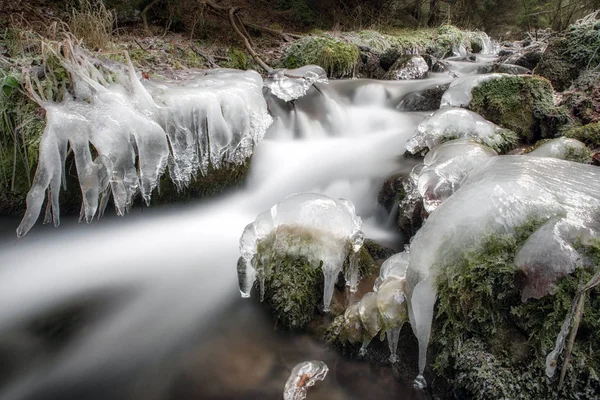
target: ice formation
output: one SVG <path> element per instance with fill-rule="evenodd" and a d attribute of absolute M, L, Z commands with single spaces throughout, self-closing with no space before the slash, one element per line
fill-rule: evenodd
<path fill-rule="evenodd" d="M 356 215 L 354 205 L 349 201 L 342 199 L 333 199 L 319 194 L 305 193 L 290 196 L 267 211 L 259 215 L 254 222 L 246 226 L 240 240 L 240 251 L 243 260 L 238 267 L 241 297 L 249 297 L 254 281 L 258 277 L 262 300 L 265 290 L 264 284 L 266 276 L 270 273 L 270 265 L 279 261 L 282 256 L 290 256 L 305 257 L 314 268 L 321 266 L 324 277 L 324 288 L 323 301 L 324 311 L 328 312 L 333 293 L 334 285 L 347 257 L 349 257 L 348 284 L 352 292 L 356 290 L 358 282 L 358 252 L 363 244 L 362 219 Z"/>
<path fill-rule="evenodd" d="M 597 213 L 600 206 L 600 171 L 597 167 L 550 158 L 526 156 L 499 156 L 493 157 L 466 177 L 457 191 L 437 208 L 411 241 L 411 256 L 406 278 L 406 290 L 411 326 L 419 342 L 419 375 L 415 381 L 416 386 L 422 386 L 426 384 L 422 374 L 426 364 L 426 353 L 431 329 L 436 292 L 435 279 L 441 268 L 449 267 L 467 251 L 475 249 L 484 240 L 492 235 L 513 233 L 515 228 L 533 220 L 549 221 L 532 235 L 516 257 L 517 262 L 523 264 L 527 279 L 523 292 L 527 298 L 530 293 L 544 293 L 555 278 L 568 273 L 578 264 L 571 248 L 558 258 L 552 259 L 555 254 L 553 247 L 571 245 L 574 238 L 584 240 L 591 236 L 598 237 L 599 217 Z M 538 278 L 544 284 L 543 291 Z"/>
<path fill-rule="evenodd" d="M 435 146 L 447 140 L 459 138 L 470 138 L 491 148 L 499 152 L 511 147 L 517 142 L 517 137 L 512 131 L 502 128 L 486 120 L 479 115 L 471 111 L 460 108 L 447 107 L 439 110 L 434 113 L 418 125 L 415 135 L 407 141 L 406 148 L 410 153 L 415 154 L 425 149 L 431 149 Z"/>
<path fill-rule="evenodd" d="M 584 160 L 587 158 L 591 159 L 591 153 L 584 143 L 572 138 L 560 137 L 561 138 L 552 139 L 544 143 L 534 150 L 527 154 L 533 156 L 544 157 L 548 157 L 573 160 L 573 159 Z"/>
<path fill-rule="evenodd" d="M 450 86 L 443 95 L 441 101 L 440 108 L 449 107 L 467 107 L 471 100 L 471 93 L 472 89 L 483 82 L 503 76 L 502 74 L 483 74 L 481 75 L 472 75 L 460 77 L 454 80 L 450 85 Z"/>
<path fill-rule="evenodd" d="M 400 69 L 394 70 L 389 73 L 390 77 L 396 80 L 422 79 L 427 75 L 429 68 L 425 60 L 420 56 L 412 56 Z"/>
<path fill-rule="evenodd" d="M 324 380 L 328 371 L 327 365 L 321 361 L 307 361 L 298 364 L 294 367 L 285 385 L 283 396 L 284 400 L 304 400 L 307 395 L 308 388 L 313 386 L 317 383 L 315 382 Z"/>
<path fill-rule="evenodd" d="M 380 332 L 385 333 L 390 351 L 390 360 L 393 364 L 398 361 L 397 350 L 400 331 L 403 325 L 408 319 L 405 293 L 404 295 L 405 275 L 409 262 L 409 252 L 405 251 L 388 258 L 382 265 L 379 276 L 375 282 L 374 291 L 364 295 L 361 300 L 349 306 L 343 316 L 342 331 L 341 336 L 352 343 L 362 343 L 359 355 L 364 355 L 368 346 L 373 338 Z"/>
<path fill-rule="evenodd" d="M 425 156 L 423 164 L 415 167 L 411 176 L 416 179 L 416 186 L 423 200 L 425 210 L 430 213 L 458 189 L 463 178 L 472 170 L 486 162 L 498 153 L 489 147 L 480 144 L 470 139 L 455 139 L 441 144 L 435 147 Z"/>
<path fill-rule="evenodd" d="M 325 71 L 322 67 L 314 65 L 309 65 L 296 69 L 285 69 L 275 70 L 269 77 L 265 79 L 265 86 L 277 97 L 287 102 L 298 99 L 306 94 L 311 87 L 317 83 L 327 83 L 328 79 Z"/>
<path fill-rule="evenodd" d="M 262 93 L 262 78 L 254 71 L 217 70 L 209 72 L 194 72 L 183 82 L 147 82 L 143 87 L 130 63 L 126 66 L 118 63 L 93 59 L 81 49 L 73 46 L 63 64 L 72 76 L 73 94 L 67 94 L 61 103 L 39 101 L 46 111 L 46 126 L 41 139 L 38 166 L 27 200 L 27 210 L 17 231 L 19 237 L 25 235 L 37 221 L 47 190 L 49 199 L 47 207 L 45 222 L 53 221 L 56 227 L 59 223 L 59 194 L 61 187 L 67 188 L 64 166 L 69 146 L 73 152 L 83 199 L 81 218 L 90 222 L 95 215 L 101 216 L 112 193 L 117 214 L 122 215 L 128 211 L 135 197 L 139 192 L 147 204 L 167 165 L 171 178 L 178 188 L 183 188 L 200 172 L 205 175 L 209 165 L 218 168 L 225 164 L 240 164 L 249 157 L 256 142 L 261 139 L 271 122 Z"/>

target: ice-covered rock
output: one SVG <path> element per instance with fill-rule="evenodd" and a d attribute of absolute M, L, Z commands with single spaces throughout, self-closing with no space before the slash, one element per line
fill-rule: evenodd
<path fill-rule="evenodd" d="M 409 263 L 410 259 L 410 255 L 408 251 L 403 251 L 405 252 L 398 253 L 387 259 L 381 266 L 380 270 L 380 274 L 375 281 L 373 289 L 376 293 L 378 291 L 380 286 L 389 278 L 400 279 L 404 279 Z"/>
<path fill-rule="evenodd" d="M 306 193 L 292 195 L 257 217 L 255 221 L 246 227 L 240 239 L 240 251 L 244 262 L 238 269 L 242 297 L 249 297 L 255 275 L 259 280 L 262 299 L 265 289 L 264 284 L 266 276 L 271 273 L 270 266 L 277 263 L 284 256 L 304 257 L 315 269 L 321 267 L 324 277 L 323 308 L 328 311 L 333 293 L 334 285 L 347 257 L 350 257 L 348 276 L 351 291 L 355 291 L 358 282 L 358 265 L 357 254 L 363 244 L 364 236 L 361 230 L 362 220 L 356 215 L 354 206 L 351 202 L 341 199 L 336 200 L 319 194 Z"/>
<path fill-rule="evenodd" d="M 528 154 L 532 156 L 543 157 L 549 157 L 581 162 L 590 162 L 592 157 L 592 152 L 588 149 L 586 145 L 578 140 L 564 137 L 557 138 L 549 140 L 538 147 L 529 153 Z"/>
<path fill-rule="evenodd" d="M 454 80 L 444 94 L 441 101 L 441 107 L 467 107 L 471 100 L 471 93 L 472 89 L 481 83 L 491 79 L 503 76 L 502 74 L 483 74 L 481 75 L 473 75 L 463 76 Z"/>
<path fill-rule="evenodd" d="M 315 382 L 324 380 L 328 372 L 328 367 L 323 361 L 307 361 L 298 364 L 294 367 L 285 385 L 283 395 L 284 400 L 304 400 L 307 395 L 308 388 L 313 386 L 317 383 Z"/>
<path fill-rule="evenodd" d="M 309 65 L 296 69 L 282 69 L 276 70 L 266 78 L 264 84 L 275 96 L 287 102 L 297 99 L 305 95 L 310 88 L 317 83 L 328 83 L 327 73 L 322 67 L 314 65 Z"/>
<path fill-rule="evenodd" d="M 522 249 L 517 261 L 523 265 L 527 281 L 522 293 L 543 293 L 552 279 L 570 272 L 576 265 L 576 257 L 569 249 L 557 259 L 550 261 L 545 256 L 550 256 L 576 237 L 583 241 L 587 235 L 597 235 L 598 217 L 597 213 L 600 206 L 600 170 L 596 167 L 549 158 L 525 156 L 494 156 L 466 177 L 458 190 L 435 210 L 415 236 L 411 244 L 411 255 L 406 277 L 406 291 L 411 325 L 419 343 L 419 375 L 415 382 L 417 386 L 426 385 L 423 376 L 436 296 L 436 277 L 443 268 L 448 268 L 468 251 L 475 249 L 486 238 L 496 234 L 512 234 L 515 228 L 532 221 L 555 221 L 544 226 L 530 237 L 531 241 Z M 539 276 L 545 282 L 543 291 L 537 280 Z"/>
<path fill-rule="evenodd" d="M 266 103 L 262 95 L 262 78 L 254 71 L 217 70 L 209 72 L 191 70 L 185 81 L 147 81 L 143 86 L 131 65 L 94 59 L 82 49 L 73 46 L 61 61 L 71 76 L 72 90 L 61 103 L 38 100 L 46 111 L 47 123 L 41 139 L 38 166 L 27 200 L 27 210 L 17 231 L 19 237 L 25 235 L 37 221 L 47 190 L 49 198 L 45 221 L 52 219 L 55 225 L 59 224 L 59 193 L 62 185 L 66 190 L 64 165 L 69 147 L 73 152 L 83 199 L 81 218 L 90 222 L 95 215 L 101 216 L 112 193 L 117 214 L 124 215 L 139 192 L 147 204 L 168 163 L 170 176 L 178 188 L 184 188 L 198 172 L 205 174 L 209 165 L 218 168 L 225 164 L 241 164 L 249 157 L 256 142 L 261 139 L 272 120 L 267 111 Z"/>
<path fill-rule="evenodd" d="M 423 165 L 416 166 L 414 172 L 418 177 L 416 184 L 423 201 L 425 209 L 429 214 L 455 192 L 460 186 L 462 179 L 470 172 L 487 161 L 498 153 L 489 147 L 480 144 L 471 139 L 455 139 L 441 144 L 435 147 L 425 156 Z"/>
<path fill-rule="evenodd" d="M 446 107 L 437 111 L 418 125 L 415 135 L 407 141 L 406 148 L 410 153 L 415 154 L 425 149 L 431 149 L 439 144 L 452 139 L 463 138 L 470 138 L 499 152 L 504 151 L 517 143 L 517 137 L 512 131 L 502 128 L 486 120 L 479 115 L 473 112 L 462 108 Z"/>
<path fill-rule="evenodd" d="M 422 79 L 427 75 L 429 68 L 423 57 L 419 56 L 403 56 L 398 59 L 385 75 L 384 79 L 393 80 L 399 80 Z"/>

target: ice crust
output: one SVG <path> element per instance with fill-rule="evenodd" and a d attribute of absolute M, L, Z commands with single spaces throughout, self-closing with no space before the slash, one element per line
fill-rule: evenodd
<path fill-rule="evenodd" d="M 324 287 L 323 302 L 324 310 L 328 311 L 333 293 L 334 285 L 347 257 L 350 257 L 350 276 L 358 277 L 357 254 L 364 242 L 361 218 L 356 215 L 354 205 L 349 201 L 342 199 L 333 199 L 319 194 L 305 193 L 290 196 L 267 211 L 259 215 L 254 222 L 246 226 L 240 240 L 240 252 L 244 263 L 238 269 L 240 280 L 240 290 L 242 297 L 249 297 L 256 277 L 260 280 L 261 298 L 265 291 L 264 284 L 265 278 L 269 274 L 268 265 L 270 261 L 283 255 L 304 257 L 317 269 L 321 264 L 324 277 Z M 270 245 L 260 253 L 259 247 L 267 238 L 271 239 Z M 308 237 L 311 239 L 297 240 L 298 236 Z M 356 281 L 350 290 L 356 290 Z"/>
<path fill-rule="evenodd" d="M 328 367 L 323 361 L 307 361 L 298 364 L 294 367 L 285 385 L 283 395 L 283 400 L 304 400 L 307 395 L 308 388 L 314 386 L 316 382 L 324 380 L 328 372 Z"/>
<path fill-rule="evenodd" d="M 532 156 L 557 158 L 562 159 L 566 159 L 570 155 L 583 155 L 589 152 L 585 144 L 575 139 L 563 137 L 552 139 L 541 145 L 536 149 L 527 154 Z"/>
<path fill-rule="evenodd" d="M 74 91 L 72 96 L 67 94 L 61 103 L 44 102 L 47 123 L 40 142 L 38 167 L 27 200 L 27 210 L 17 231 L 19 237 L 25 235 L 37 221 L 47 190 L 48 200 L 45 222 L 53 221 L 56 227 L 59 223 L 59 194 L 61 186 L 66 189 L 64 165 L 69 147 L 73 152 L 83 199 L 81 218 L 89 222 L 97 215 L 101 217 L 112 193 L 117 215 L 123 215 L 129 210 L 135 196 L 140 193 L 145 202 L 149 203 L 153 191 L 158 185 L 159 179 L 168 164 L 170 177 L 179 189 L 186 187 L 198 173 L 207 174 L 209 164 L 218 169 L 226 164 L 240 164 L 250 156 L 255 143 L 261 139 L 272 121 L 262 94 L 262 78 L 256 72 L 230 70 L 190 71 L 184 81 L 147 81 L 143 86 L 132 66 L 93 59 L 83 49 L 71 48 L 71 58 L 64 61 L 65 68 L 71 73 Z"/>
<path fill-rule="evenodd" d="M 423 200 L 425 210 L 430 213 L 455 192 L 460 186 L 462 179 L 470 172 L 487 161 L 498 153 L 489 147 L 480 144 L 470 139 L 456 139 L 441 144 L 435 147 L 425 156 L 423 164 L 415 167 L 411 176 L 416 177 L 416 185 Z"/>
<path fill-rule="evenodd" d="M 317 83 L 328 83 L 327 75 L 325 71 L 322 67 L 314 65 L 310 65 L 295 69 L 280 69 L 273 72 L 264 82 L 265 86 L 277 97 L 287 102 L 297 99 L 305 95 L 311 87 Z"/>
<path fill-rule="evenodd" d="M 471 138 L 497 151 L 501 150 L 512 145 L 516 140 L 515 134 L 511 131 L 500 127 L 486 120 L 476 113 L 462 108 L 447 107 L 439 110 L 434 113 L 418 125 L 415 135 L 408 140 L 406 144 L 406 150 L 413 154 L 420 152 L 426 149 L 431 149 L 435 146 L 450 139 L 463 138 Z"/>
<path fill-rule="evenodd" d="M 423 79 L 427 74 L 429 68 L 425 60 L 420 56 L 412 56 L 406 63 L 403 67 L 395 71 L 391 72 L 391 77 L 398 80 Z"/>
<path fill-rule="evenodd" d="M 467 251 L 475 249 L 490 235 L 512 233 L 515 228 L 533 220 L 549 221 L 530 237 L 515 259 L 527 275 L 527 281 L 522 291 L 524 298 L 548 292 L 556 278 L 572 271 L 577 265 L 572 242 L 574 238 L 598 237 L 598 210 L 600 206 L 600 171 L 597 167 L 555 159 L 529 156 L 494 156 L 466 177 L 457 191 L 437 208 L 411 241 L 411 256 L 406 278 L 406 288 L 411 326 L 419 342 L 419 374 L 414 384 L 421 386 L 425 384 L 422 374 L 424 370 L 436 296 L 435 281 L 438 272 L 445 266 L 449 266 Z M 557 257 L 558 244 L 564 254 Z"/>
<path fill-rule="evenodd" d="M 451 82 L 450 86 L 444 93 L 441 100 L 440 108 L 451 107 L 467 107 L 471 100 L 471 92 L 473 88 L 486 81 L 504 76 L 504 74 L 483 74 L 479 75 L 469 75 L 460 77 Z"/>

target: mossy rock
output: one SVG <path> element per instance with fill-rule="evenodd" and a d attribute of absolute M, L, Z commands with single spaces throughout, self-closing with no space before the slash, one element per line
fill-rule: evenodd
<path fill-rule="evenodd" d="M 596 373 L 600 365 L 597 355 L 600 350 L 600 296 L 597 290 L 590 292 L 576 340 L 568 373 L 562 389 L 557 391 L 557 379 L 549 381 L 544 372 L 546 356 L 554 346 L 557 335 L 569 310 L 580 280 L 586 283 L 594 274 L 593 266 L 597 266 L 600 261 L 600 240 L 579 249 L 584 261 L 584 267 L 558 281 L 558 289 L 555 294 L 522 303 L 518 286 L 523 274 L 512 262 L 524 242 L 543 222 L 533 218 L 510 234 L 493 235 L 486 238 L 480 247 L 466 250 L 462 259 L 444 267 L 437 279 L 438 301 L 432 334 L 432 346 L 436 352 L 434 369 L 451 383 L 454 392 L 465 398 L 490 399 L 494 398 L 557 399 L 597 398 L 600 394 L 600 379 Z"/>
<path fill-rule="evenodd" d="M 554 106 L 552 86 L 548 80 L 534 76 L 505 76 L 485 81 L 471 90 L 472 98 L 469 107 L 472 111 L 476 112 L 488 120 L 517 133 L 523 142 L 530 143 L 542 138 L 549 138 L 559 136 L 562 128 L 571 122 L 566 109 Z"/>
<path fill-rule="evenodd" d="M 578 140 L 584 143 L 593 148 L 600 148 L 600 122 L 596 122 L 598 123 L 594 123 L 578 127 L 574 127 L 568 130 L 565 134 L 566 137 L 573 138 Z"/>
<path fill-rule="evenodd" d="M 353 76 L 359 61 L 359 51 L 356 45 L 347 43 L 339 39 L 327 36 L 321 37 L 305 37 L 292 44 L 287 50 L 285 55 L 284 64 L 286 68 L 292 69 L 311 64 L 318 65 L 325 69 L 329 77 L 340 78 Z"/>
<path fill-rule="evenodd" d="M 593 69 L 600 65 L 600 53 L 597 51 L 600 46 L 600 21 L 596 20 L 589 20 L 586 22 L 574 24 L 560 37 L 551 40 L 542 56 L 540 61 L 534 72 L 550 80 L 555 88 L 560 91 L 567 89 L 571 84 L 581 73 L 587 69 Z"/>
<path fill-rule="evenodd" d="M 397 253 L 395 250 L 382 245 L 371 239 L 366 239 L 364 243 L 363 247 L 370 255 L 374 260 L 385 260 L 390 257 Z"/>

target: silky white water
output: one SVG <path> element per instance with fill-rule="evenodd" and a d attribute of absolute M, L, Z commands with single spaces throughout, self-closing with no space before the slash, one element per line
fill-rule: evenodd
<path fill-rule="evenodd" d="M 255 148 L 250 173 L 244 188 L 218 198 L 184 206 L 135 209 L 125 218 L 110 218 L 88 226 L 67 222 L 57 229 L 37 227 L 15 244 L 14 237 L 4 237 L 0 247 L 0 333 L 19 331 L 33 319 L 64 305 L 105 296 L 116 299 L 63 347 L 50 355 L 40 352 L 43 362 L 33 362 L 13 376 L 0 390 L 0 399 L 32 399 L 46 389 L 122 370 L 134 370 L 159 360 L 195 331 L 200 323 L 213 318 L 228 318 L 221 314 L 224 306 L 239 297 L 235 267 L 238 256 L 238 240 L 244 227 L 259 214 L 292 193 L 315 192 L 352 201 L 365 222 L 363 229 L 367 237 L 391 244 L 396 234 L 382 227 L 384 219 L 378 220 L 377 193 L 383 180 L 394 172 L 411 170 L 413 163 L 401 160 L 404 144 L 427 113 L 397 112 L 393 106 L 405 94 L 417 88 L 437 84 L 437 80 L 425 80 L 417 83 L 360 81 L 337 82 L 299 102 L 294 110 L 272 111 L 276 120 L 263 141 Z M 359 107 L 361 96 L 357 93 L 374 88 L 388 94 L 378 102 L 371 102 L 369 107 Z"/>

